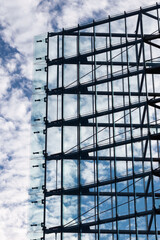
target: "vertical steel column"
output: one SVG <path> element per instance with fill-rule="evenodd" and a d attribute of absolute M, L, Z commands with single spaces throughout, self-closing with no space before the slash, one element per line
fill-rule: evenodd
<path fill-rule="evenodd" d="M 78 206 L 77 211 L 78 209 L 78 221 L 79 227 L 78 236 L 78 240 L 81 240 L 81 188 L 80 190 L 81 182 L 81 157 L 79 153 L 79 156 L 77 160 L 77 175 L 78 181 L 79 193 L 77 197 L 77 202 Z M 79 119 L 77 126 L 77 151 L 80 152 L 81 148 L 81 125 L 80 118 L 81 114 L 80 105 L 80 95 L 81 97 L 80 91 L 78 91 L 77 96 L 77 116 Z M 78 59 L 77 68 L 77 84 L 79 87 L 80 83 L 80 32 L 78 28 L 77 45 L 77 55 Z"/>
<path fill-rule="evenodd" d="M 113 127 L 109 127 L 109 143 L 113 142 L 112 141 L 113 136 L 114 138 L 113 131 Z M 111 42 L 111 33 L 110 20 L 108 24 L 109 36 L 109 45 L 111 48 L 112 43 Z M 112 219 L 114 216 L 114 199 L 113 201 L 114 197 L 112 195 L 111 198 L 111 203 L 112 215 Z M 112 170 L 113 166 L 113 161 L 110 161 L 110 176 L 111 180 L 113 178 L 113 174 Z M 110 107 L 110 97 L 108 94 L 108 108 L 109 110 L 112 106 L 113 108 L 113 102 L 112 102 Z M 108 91 L 111 91 L 112 89 L 111 84 L 113 83 L 109 82 L 108 83 Z M 110 121 L 108 122 L 113 124 L 113 121 L 112 116 L 109 116 L 112 114 L 108 115 L 109 120 Z M 109 55 L 110 59 L 109 60 L 111 64 L 112 64 L 112 55 L 110 50 Z M 109 74 L 111 75 L 112 73 L 112 69 L 111 67 L 112 65 L 110 65 L 110 70 Z M 110 147 L 109 152 L 111 153 L 108 155 L 112 156 L 112 151 Z M 112 185 L 114 184 L 111 184 L 111 192 L 115 191 L 114 190 Z M 114 229 L 114 222 L 112 222 L 112 229 Z M 113 240 L 115 239 L 114 234 L 112 234 L 112 238 Z M 110 15 L 109 14 L 108 19 L 110 19 Z M 113 95 L 111 95 L 112 100 L 113 99 Z M 114 160 L 115 162 L 115 159 Z M 116 196 L 115 197 L 116 199 Z"/>
<path fill-rule="evenodd" d="M 132 111 L 133 110 L 129 109 L 129 117 L 130 125 L 131 141 L 131 146 L 132 162 L 132 166 L 133 180 L 133 184 L 134 200 L 134 204 L 135 220 L 135 224 L 136 236 L 136 240 L 138 240 L 138 232 L 137 215 L 137 208 L 136 197 L 136 193 L 135 176 L 134 178 L 135 173 L 135 169 L 134 152 L 134 145 L 132 141 L 133 137 L 133 133 L 132 118 Z M 128 89 L 129 97 L 128 95 L 129 101 L 129 105 L 133 104 L 132 103 L 131 98 L 130 81 L 130 78 L 129 75 L 127 79 L 128 83 Z M 129 59 L 128 48 L 126 45 L 126 50 L 127 66 L 127 71 L 129 74 Z M 126 38 L 126 42 L 128 42 L 127 35 L 127 26 L 126 17 L 125 19 L 125 30 Z"/>
<path fill-rule="evenodd" d="M 48 67 L 49 51 L 49 34 L 48 32 L 47 37 L 45 40 L 47 44 L 47 52 L 46 61 L 47 65 L 45 69 L 47 74 L 46 77 L 46 84 L 45 88 L 46 92 L 46 96 L 44 100 L 46 103 L 46 117 L 44 118 L 45 124 L 45 132 L 44 130 L 45 136 L 45 146 L 44 155 L 45 159 L 44 170 L 45 168 L 44 177 L 44 184 L 43 188 L 44 192 L 44 214 L 43 219 L 44 217 L 43 230 L 44 228 L 43 233 L 43 239 L 45 240 L 45 236 L 46 220 L 46 197 L 45 195 L 46 191 L 46 187 L 47 171 L 47 141 L 48 143 L 47 134 L 47 128 L 48 112 L 48 77 L 49 79 L 48 72 Z"/>
<path fill-rule="evenodd" d="M 125 80 L 126 79 L 122 78 L 122 90 L 124 93 L 126 89 L 125 88 Z M 130 214 L 130 206 L 131 208 L 130 201 L 130 197 L 128 194 L 127 200 L 128 198 L 128 214 Z M 129 173 L 129 164 L 127 160 L 126 162 L 126 174 L 128 177 Z M 123 56 L 124 52 L 121 47 L 121 61 L 122 63 L 124 62 L 123 58 L 124 58 Z M 125 137 L 125 142 L 127 139 L 127 129 L 128 128 L 124 127 Z M 128 152 L 127 145 L 125 145 L 125 156 L 128 157 Z M 123 93 L 123 106 L 127 105 L 126 104 L 125 96 Z M 126 111 L 124 111 L 124 124 L 128 123 L 126 121 Z M 125 27 L 127 23 L 126 20 L 126 12 L 124 12 L 124 17 L 125 15 L 124 22 Z M 127 192 L 129 193 L 129 181 L 127 181 Z M 131 221 L 129 218 L 128 222 L 129 220 L 129 230 L 131 230 Z M 122 65 L 121 67 L 122 71 L 122 75 L 124 72 L 124 66 Z M 125 41 L 127 38 L 127 33 L 125 30 Z M 120 39 L 120 43 L 122 44 L 123 40 L 122 41 L 122 36 Z M 131 236 L 130 234 L 129 239 L 131 240 Z"/>
<path fill-rule="evenodd" d="M 57 190 L 58 178 L 58 161 L 56 158 L 56 188 Z M 57 121 L 59 117 L 59 96 L 57 93 Z M 57 88 L 59 88 L 59 66 L 57 63 Z M 59 34 L 57 37 L 57 58 L 59 58 Z"/>
<path fill-rule="evenodd" d="M 151 161 L 150 160 L 151 167 L 150 165 L 151 171 L 152 172 L 153 172 L 153 164 L 152 153 L 152 149 L 150 135 L 151 134 L 150 131 L 150 126 L 149 109 L 149 105 L 147 104 L 146 107 L 147 123 L 148 131 L 148 135 L 149 149 Z M 158 240 L 157 229 L 156 224 L 157 226 L 156 222 L 156 218 L 155 211 L 156 211 L 155 206 L 155 200 L 154 183 L 154 178 L 153 173 L 151 176 L 152 192 L 152 196 L 153 210 L 154 224 L 156 235 L 155 233 L 156 240 Z M 147 77 L 145 73 L 145 79 L 144 77 L 145 83 L 146 100 L 146 103 L 148 100 L 148 92 L 147 81 Z M 143 58 L 144 68 L 146 68 L 145 50 L 144 41 L 143 43 Z M 141 30 L 141 34 L 142 40 L 144 36 L 143 29 L 143 19 L 141 18 L 140 26 Z"/>
<path fill-rule="evenodd" d="M 61 117 L 62 121 L 61 130 L 61 153 L 65 152 L 64 151 L 64 126 L 63 122 L 64 116 L 64 94 L 63 90 L 64 86 L 64 61 L 62 64 L 62 89 L 61 106 Z M 63 161 L 63 157 L 61 160 L 61 189 L 65 188 L 64 187 L 64 183 L 63 182 L 64 178 L 64 174 L 63 167 L 64 166 Z M 63 225 L 63 221 L 64 223 L 63 219 L 64 215 L 63 210 L 63 191 L 61 194 L 61 228 Z M 64 51 L 65 37 L 64 30 L 63 28 L 62 41 L 62 58 L 64 58 Z M 63 232 L 61 229 L 61 240 L 63 240 Z"/>
<path fill-rule="evenodd" d="M 148 140 L 148 143 L 149 147 L 149 151 L 151 160 L 150 164 L 152 165 L 150 166 L 152 173 L 153 171 L 153 166 L 152 155 L 152 151 L 150 135 L 150 125 L 149 110 L 149 106 L 147 103 L 146 108 L 147 125 L 148 131 L 148 139 L 147 141 L 146 139 L 146 145 Z M 155 207 L 155 200 L 154 183 L 154 179 L 153 175 L 151 175 L 151 179 L 152 193 L 153 212 L 154 224 L 156 235 L 155 234 L 156 240 L 158 240 L 156 225 Z M 148 92 L 147 81 L 147 77 L 145 73 L 145 79 L 144 77 L 145 83 L 146 100 L 146 103 L 149 99 L 148 98 Z M 145 51 L 145 47 L 143 42 L 143 49 L 142 47 L 143 55 L 143 60 L 144 68 L 146 68 Z M 144 35 L 143 30 L 143 20 L 141 17 L 140 27 L 141 31 L 141 36 L 143 40 Z M 150 222 L 149 226 L 150 225 L 152 220 L 150 218 Z M 151 217 L 152 219 L 152 214 Z"/>
<path fill-rule="evenodd" d="M 138 35 L 138 30 L 141 30 L 140 23 L 141 25 L 142 16 L 141 12 L 138 16 L 137 28 L 137 32 L 136 32 Z M 136 52 L 136 54 L 137 64 L 138 62 L 137 67 L 137 71 L 139 68 L 139 60 L 138 55 L 140 56 L 140 54 L 138 54 L 138 50 L 137 43 L 136 46 L 136 50 L 135 48 Z M 142 113 L 140 106 L 139 108 L 139 120 L 141 125 L 142 123 L 143 125 L 144 121 L 143 117 L 141 117 Z M 145 147 L 144 148 L 144 143 L 143 141 L 139 144 L 141 144 L 141 153 L 143 158 L 145 159 L 146 156 L 144 155 L 144 151 L 143 151 Z M 137 75 L 137 82 L 138 90 L 139 88 L 141 92 L 142 90 L 142 81 L 141 84 L 141 88 L 140 86 L 140 82 L 139 75 Z M 145 183 L 146 182 L 145 178 L 143 178 L 143 189 L 145 193 L 146 189 Z M 144 199 L 145 203 L 145 211 L 147 211 L 147 198 L 145 195 Z M 140 134 L 142 138 L 143 135 L 143 127 L 140 127 Z M 142 171 L 145 172 L 144 163 L 145 160 L 143 160 L 142 163 Z M 148 230 L 148 216 L 144 217 L 146 218 L 146 227 Z M 138 100 L 139 104 L 141 102 L 141 98 L 139 94 L 138 96 Z M 144 106 L 143 115 L 145 115 L 145 108 Z M 149 236 L 147 234 L 147 240 Z M 137 41 L 137 36 L 136 39 Z"/>
<path fill-rule="evenodd" d="M 94 62 L 91 67 L 92 67 L 92 82 L 96 81 L 95 69 L 95 57 L 93 54 L 91 58 L 92 60 L 92 62 Z M 95 52 L 95 30 L 93 26 L 92 28 L 93 36 L 91 38 L 91 51 Z M 97 206 L 96 195 L 94 195 L 94 213 L 95 217 L 94 218 L 96 222 L 97 218 L 97 214 L 96 216 L 97 211 L 97 207 L 95 206 Z M 96 96 L 92 95 L 92 112 L 95 113 L 96 113 L 95 106 L 95 97 Z M 93 125 L 92 129 L 93 139 L 93 146 L 96 146 L 95 132 L 95 128 Z M 94 160 L 93 159 L 94 163 L 94 183 L 96 183 L 96 161 Z M 94 119 L 92 121 L 94 126 L 96 123 L 96 118 L 92 118 Z M 95 87 L 96 86 L 92 85 L 92 91 L 95 92 Z M 97 188 L 94 188 L 94 192 L 96 193 L 97 192 Z M 97 235 L 95 232 L 95 240 L 97 239 Z M 93 154 L 94 157 L 96 157 L 95 151 Z M 97 227 L 98 226 L 95 226 L 95 230 Z"/>
<path fill-rule="evenodd" d="M 115 184 L 114 182 L 115 190 L 115 201 L 116 217 L 116 237 L 117 235 L 116 239 L 119 240 L 119 234 L 118 221 L 117 217 L 118 219 L 118 204 L 117 187 L 117 171 L 116 154 L 116 149 L 114 145 L 113 149 L 114 163 L 114 174 Z M 115 137 L 116 133 L 115 135 L 115 122 L 114 111 L 112 114 L 112 125 L 113 123 L 112 130 L 112 136 L 113 136 L 112 138 L 114 143 L 116 142 Z M 113 82 L 111 79 L 111 84 L 112 100 L 112 108 L 114 108 L 114 91 Z M 111 23 L 109 20 L 109 32 L 110 44 L 110 48 L 112 45 L 112 34 L 111 27 Z M 111 61 L 110 68 L 110 73 L 111 77 L 113 76 L 113 72 L 112 59 L 112 51 L 110 51 L 110 57 Z"/>
<path fill-rule="evenodd" d="M 95 120 L 95 124 L 96 124 L 95 128 L 94 135 L 96 146 L 96 155 L 95 153 L 96 161 L 95 159 L 96 167 L 96 177 L 97 189 L 96 187 L 97 194 L 96 198 L 97 210 L 96 217 L 97 215 L 97 220 L 98 222 L 100 218 L 99 215 L 99 188 L 98 184 L 99 180 L 99 169 L 98 164 L 99 166 L 98 155 L 97 147 L 98 145 L 98 121 L 96 116 Z M 95 109 L 95 113 L 97 113 L 97 87 L 95 84 L 94 91 L 95 91 L 94 100 L 95 107 L 93 108 Z M 94 53 L 96 50 L 96 34 L 94 22 L 93 20 L 93 31 L 94 37 L 93 35 L 94 43 Z M 95 82 L 97 81 L 96 74 L 97 65 L 96 64 L 96 55 L 94 55 L 94 76 Z M 99 223 L 98 226 L 98 240 L 100 239 L 100 234 Z"/>
<path fill-rule="evenodd" d="M 113 196 L 111 196 L 111 214 L 112 218 L 114 217 L 113 212 L 114 211 Z M 111 141 L 112 137 L 111 138 L 112 134 L 112 128 L 111 125 L 108 129 L 109 135 L 109 144 L 111 144 L 112 140 Z M 110 34 L 109 37 L 106 37 L 106 49 L 109 46 L 111 46 L 111 43 Z M 113 178 L 112 167 L 113 163 L 112 165 L 112 160 L 110 160 L 109 167 L 110 168 L 110 172 L 109 174 L 111 179 Z M 111 62 L 112 60 L 109 52 L 106 52 L 106 60 L 107 62 Z M 108 104 L 108 109 L 110 109 L 111 108 L 110 103 L 110 95 L 108 93 L 108 102 L 107 106 Z M 109 72 L 109 64 L 107 64 L 107 70 L 106 68 L 107 77 L 108 77 L 110 73 Z M 110 92 L 110 82 L 107 82 L 107 91 Z M 109 113 L 108 118 L 108 123 L 110 124 L 112 123 L 111 118 Z M 112 156 L 111 149 L 110 147 L 109 151 L 109 155 L 110 157 Z M 110 191 L 113 192 L 113 188 L 111 183 L 110 186 Z M 114 222 L 110 223 L 112 224 L 112 229 L 114 229 Z M 110 33 L 109 23 L 108 25 L 108 29 L 109 33 Z M 114 235 L 112 232 L 112 239 L 114 240 Z M 108 16 L 108 20 L 110 17 L 111 16 Z M 108 57 L 109 54 L 110 60 Z"/>

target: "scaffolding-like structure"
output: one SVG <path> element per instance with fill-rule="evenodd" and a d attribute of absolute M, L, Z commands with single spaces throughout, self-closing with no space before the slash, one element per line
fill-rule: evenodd
<path fill-rule="evenodd" d="M 160 45 L 160 20 L 159 13 L 160 3 L 153 6 L 145 8 L 100 20 L 57 32 L 52 32 L 45 36 L 39 36 L 35 38 L 35 65 L 33 89 L 32 128 L 32 139 L 31 176 L 30 199 L 32 207 L 30 218 L 30 230 L 33 234 L 29 239 L 58 240 L 63 239 L 84 240 L 126 240 L 139 239 L 156 240 L 160 239 L 160 141 L 160 57 L 159 53 Z"/>

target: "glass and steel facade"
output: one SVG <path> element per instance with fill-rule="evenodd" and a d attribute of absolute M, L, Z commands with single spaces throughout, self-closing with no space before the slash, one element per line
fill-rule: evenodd
<path fill-rule="evenodd" d="M 97 240 L 101 239 L 110 240 L 142 240 L 156 240 L 160 239 L 160 130 L 160 21 L 159 12 L 160 4 L 111 17 L 69 29 L 63 29 L 59 32 L 53 32 L 35 38 L 35 64 L 33 88 L 32 133 L 31 160 L 30 202 L 31 208 L 29 217 L 30 227 L 30 239 L 57 240 L 64 239 L 81 240 Z"/>

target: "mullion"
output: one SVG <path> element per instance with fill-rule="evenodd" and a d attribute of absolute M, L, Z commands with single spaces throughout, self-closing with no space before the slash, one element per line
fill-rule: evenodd
<path fill-rule="evenodd" d="M 114 161 L 114 168 L 113 173 L 114 171 L 114 176 L 115 181 L 114 183 L 115 191 L 117 194 L 117 181 L 116 183 L 117 175 L 117 169 L 116 165 L 117 167 L 116 160 L 116 150 L 114 145 L 113 149 Z M 119 235 L 118 222 L 117 218 L 118 214 L 118 206 L 117 208 L 118 202 L 118 197 L 116 193 L 115 198 L 115 202 L 116 218 L 116 239 L 119 240 Z M 112 130 L 113 140 L 115 143 L 115 123 L 114 112 L 110 115 L 112 115 L 112 121 L 113 125 Z M 112 104 L 112 108 L 114 108 L 114 88 L 113 83 L 111 80 L 111 84 L 112 98 L 111 97 Z M 110 48 L 112 45 L 112 35 L 111 24 L 109 21 L 109 31 L 110 35 L 109 40 L 110 38 L 109 44 L 110 42 Z M 113 72 L 112 59 L 112 51 L 110 51 L 110 56 L 111 62 L 110 69 L 111 77 Z"/>
<path fill-rule="evenodd" d="M 64 184 L 63 180 L 64 182 L 64 162 L 63 164 L 64 159 L 62 157 L 61 162 L 61 188 L 63 189 Z M 64 128 L 63 123 L 62 121 L 61 130 L 61 152 L 64 152 Z M 63 205 L 63 194 L 62 192 L 61 199 L 61 226 L 63 226 L 64 219 L 62 218 L 64 218 Z M 62 90 L 61 105 L 61 116 L 63 120 L 64 117 L 64 95 Z M 62 57 L 64 57 L 64 53 L 65 37 L 64 30 L 63 28 L 62 43 Z M 62 89 L 64 85 L 65 76 L 64 75 L 64 64 L 62 64 Z M 63 240 L 63 232 L 61 229 L 61 240 Z"/>
<path fill-rule="evenodd" d="M 77 171 L 79 191 L 78 194 L 77 199 L 78 209 L 77 207 L 78 215 L 78 223 L 80 227 L 81 221 L 81 196 L 80 191 L 81 179 L 81 175 L 80 171 L 81 167 L 81 157 L 79 156 L 77 160 Z M 81 147 L 81 129 L 81 125 L 79 121 L 78 120 L 77 129 L 77 151 L 80 151 Z M 80 54 L 80 32 L 78 28 L 77 43 L 77 55 L 79 58 Z M 77 117 L 80 118 L 80 93 L 77 93 Z M 80 61 L 78 61 L 77 66 L 77 85 L 81 84 L 80 83 Z M 78 236 L 78 240 L 81 240 L 81 230 L 79 226 Z"/>
<path fill-rule="evenodd" d="M 140 33 L 142 30 L 142 14 L 140 14 L 139 16 L 140 20 L 139 23 L 139 27 Z M 144 143 L 142 140 L 141 145 L 141 153 L 144 158 L 146 157 L 143 154 L 144 147 Z M 142 122 L 141 115 L 142 117 L 142 112 L 140 107 L 139 110 L 139 121 Z M 137 79 L 138 89 L 140 89 L 140 81 L 139 77 L 140 79 L 139 75 L 137 75 Z M 144 198 L 145 204 L 145 209 L 147 212 L 147 199 L 146 197 Z M 143 135 L 143 129 L 144 128 L 140 127 L 140 134 L 142 138 Z M 148 216 L 144 217 L 146 218 L 146 229 L 148 229 Z M 145 179 L 143 179 L 143 189 L 145 192 Z M 142 161 L 142 169 L 144 173 L 144 161 Z M 141 101 L 140 94 L 138 97 L 139 104 Z M 136 54 L 138 57 L 138 50 L 136 47 Z M 139 64 L 139 60 L 138 63 L 137 69 L 138 71 Z M 142 33 L 139 34 L 141 34 L 141 38 L 142 37 Z M 148 236 L 147 234 L 147 238 L 148 240 Z M 137 45 L 136 46 L 137 48 Z"/>
<path fill-rule="evenodd" d="M 93 93 L 92 98 L 92 111 L 93 113 L 97 112 L 95 110 L 95 87 L 96 86 L 92 85 L 92 89 Z M 95 40 L 94 33 L 95 35 L 94 28 L 92 28 L 93 36 L 91 38 L 91 51 L 94 51 L 95 47 Z M 95 146 L 96 142 L 95 144 L 95 127 L 93 126 L 96 126 L 95 119 L 94 117 L 93 120 L 93 125 L 92 129 L 93 135 L 93 145 Z M 95 152 L 93 153 L 94 155 L 94 171 L 93 169 L 94 173 L 94 183 L 96 183 L 96 159 Z M 96 195 L 95 193 L 94 200 L 94 212 L 95 218 L 94 218 L 96 222 L 96 203 L 97 193 Z M 91 65 L 92 71 L 92 81 L 96 80 L 95 79 L 94 76 L 95 72 L 94 70 L 94 66 L 93 64 Z M 91 56 L 92 62 L 94 62 L 94 55 Z M 94 191 L 96 193 L 96 187 L 95 186 Z M 96 232 L 95 234 L 95 240 L 96 240 Z M 95 228 L 96 230 L 96 225 Z"/>
<path fill-rule="evenodd" d="M 153 171 L 153 167 L 152 154 L 152 146 L 150 137 L 150 133 L 149 120 L 150 122 L 149 107 L 147 103 L 146 112 L 147 117 L 148 131 L 148 137 L 149 147 L 148 147 L 150 154 L 151 161 L 150 164 L 151 171 Z M 153 211 L 154 225 L 156 234 L 155 235 L 156 240 L 158 240 L 157 227 L 155 211 L 155 201 L 154 184 L 154 179 L 153 175 L 151 175 L 151 179 L 152 193 L 153 193 L 152 198 L 153 207 L 154 213 Z M 147 75 L 145 75 L 145 90 L 148 96 L 147 81 Z M 145 66 L 145 47 L 143 42 L 143 56 L 144 68 Z M 141 21 L 141 30 L 142 38 L 144 34 L 143 33 L 143 18 Z M 147 96 L 146 98 L 148 98 Z"/>
<path fill-rule="evenodd" d="M 56 160 L 56 188 L 57 190 L 58 182 L 58 160 Z M 57 37 L 57 58 L 59 58 L 59 34 Z M 57 65 L 57 89 L 59 86 L 59 65 Z M 59 102 L 59 96 L 57 93 L 57 121 L 59 117 L 58 115 L 59 111 L 58 112 Z"/>
<path fill-rule="evenodd" d="M 130 214 L 130 197 L 128 194 L 128 214 Z M 126 175 L 130 174 L 129 173 L 128 165 L 128 161 L 126 161 Z M 125 153 L 126 157 L 128 156 L 128 152 L 127 145 L 125 145 Z M 123 50 L 121 47 L 121 62 L 123 62 Z M 125 87 L 124 78 L 122 78 L 123 84 L 123 92 L 125 91 Z M 124 113 L 124 124 L 128 123 L 126 121 L 126 116 L 125 118 L 126 112 L 125 110 Z M 128 38 L 127 31 L 125 31 L 125 40 L 127 41 Z M 127 182 L 127 191 L 129 194 L 129 181 L 125 181 Z M 124 19 L 124 24 L 126 30 L 127 21 L 126 23 L 126 16 Z M 129 220 L 129 230 L 131 230 L 131 221 L 129 218 L 128 222 Z M 124 128 L 125 130 L 125 141 L 127 138 L 126 127 Z M 123 105 L 125 105 L 125 96 L 123 96 Z M 122 66 L 122 75 L 123 73 L 123 64 Z M 130 233 L 129 238 L 131 240 L 131 235 Z"/>
<path fill-rule="evenodd" d="M 48 138 L 47 130 L 47 126 L 45 122 L 45 148 L 44 153 L 45 157 L 44 172 L 44 191 L 46 191 L 47 183 L 47 157 L 48 141 L 47 136 Z M 45 232 L 44 230 L 46 226 L 46 197 L 44 193 L 44 211 L 43 216 L 44 220 L 43 227 L 44 228 L 43 231 L 43 239 L 45 240 Z M 45 118 L 47 121 L 48 117 L 48 95 L 46 91 L 46 98 L 45 96 L 46 106 L 46 111 L 45 115 L 46 114 Z M 49 34 L 48 32 L 47 37 L 45 40 L 47 44 L 47 52 L 46 61 L 49 57 Z M 48 65 L 47 63 L 46 70 L 46 89 L 48 89 L 49 74 L 48 71 Z M 43 185 L 42 188 L 43 190 Z"/>
<path fill-rule="evenodd" d="M 132 140 L 131 142 L 131 146 L 132 162 L 132 166 L 133 180 L 133 184 L 134 200 L 134 210 L 135 214 L 137 211 L 136 202 L 136 198 L 135 181 L 134 174 L 135 174 L 134 157 L 134 146 Z M 133 138 L 132 118 L 132 113 L 130 109 L 129 110 L 130 127 L 131 139 Z M 129 105 L 131 105 L 131 98 L 130 81 L 130 77 L 128 76 L 127 80 L 128 86 L 128 90 L 129 94 L 128 99 L 129 97 L 128 101 L 129 99 Z M 138 240 L 138 231 L 137 226 L 138 228 L 137 222 L 137 218 L 136 213 L 134 218 L 135 220 L 136 239 L 137 240 Z M 126 58 L 128 65 L 127 65 L 128 67 L 128 73 L 129 71 L 129 54 L 128 50 L 129 50 L 127 46 L 126 47 L 126 56 L 127 60 Z M 126 40 L 127 42 L 127 21 L 125 17 L 125 26 Z"/>
<path fill-rule="evenodd" d="M 149 145 L 148 147 L 150 155 L 151 160 L 150 165 L 151 171 L 153 171 L 152 153 L 151 141 L 150 136 L 149 118 L 150 118 L 149 112 L 149 108 L 148 103 L 146 107 L 146 112 L 148 128 L 148 141 Z M 156 240 L 158 240 L 158 237 L 156 229 L 156 224 L 155 207 L 155 202 L 154 185 L 154 179 L 152 174 L 151 177 L 151 182 L 153 197 L 152 195 L 152 200 L 154 212 L 153 213 L 154 221 L 154 225 L 156 234 L 155 236 Z M 146 98 L 147 101 L 148 97 L 147 94 L 148 96 L 147 81 L 147 76 L 146 73 L 144 78 L 145 82 L 145 92 L 147 93 L 146 96 L 147 100 Z M 143 52 L 143 56 L 144 68 L 145 66 L 145 47 L 143 42 L 143 46 L 142 50 Z M 144 34 L 143 33 L 143 19 L 141 19 L 141 32 L 142 38 Z"/>
<path fill-rule="evenodd" d="M 96 42 L 95 33 L 95 29 L 94 24 L 92 28 L 93 35 L 91 39 L 91 51 L 95 52 L 96 46 L 95 47 Z M 93 84 L 92 89 L 94 93 L 92 100 L 92 110 L 95 114 L 96 112 L 96 105 L 95 101 L 96 99 L 95 95 L 96 91 L 95 88 L 95 84 L 94 86 Z M 92 80 L 94 83 L 95 79 L 96 72 L 95 67 L 95 54 L 92 55 L 92 60 L 94 64 L 92 64 Z M 97 221 L 97 187 L 95 187 L 94 190 L 96 194 L 94 198 L 94 204 L 95 208 L 94 211 L 95 217 L 95 221 Z M 94 183 L 97 183 L 97 175 L 96 158 L 96 152 L 94 151 L 93 153 L 95 158 L 94 163 Z M 95 136 L 96 132 L 95 128 L 96 128 L 96 115 L 93 119 L 93 123 L 95 124 L 95 127 L 93 126 L 93 144 L 95 147 L 96 143 L 96 139 Z M 98 238 L 99 236 L 99 225 L 98 227 Z M 95 239 L 97 238 L 97 234 L 95 234 Z M 95 230 L 97 227 L 98 226 L 95 226 Z"/>
<path fill-rule="evenodd" d="M 99 220 L 99 185 L 98 187 L 99 177 L 98 156 L 97 148 L 98 142 L 98 130 L 97 121 L 97 117 L 95 117 L 95 126 L 94 135 L 96 147 L 96 151 L 95 155 L 96 159 L 95 164 L 96 176 L 95 176 L 97 184 L 97 193 L 96 200 L 97 208 L 96 206 L 97 214 L 96 212 L 97 220 Z M 94 105 L 95 113 L 97 112 L 97 87 L 95 84 L 94 89 L 95 93 L 94 97 L 94 101 L 95 107 Z M 93 36 L 94 47 L 93 45 L 94 49 L 94 53 L 96 50 L 96 33 L 94 24 L 93 25 L 93 31 L 94 37 Z M 93 75 L 96 82 L 96 70 L 97 66 L 96 65 L 96 55 L 94 55 L 94 70 L 93 68 L 94 73 Z M 97 227 L 98 229 L 98 240 L 100 240 L 99 223 Z M 94 23 L 94 20 L 93 22 Z"/>
<path fill-rule="evenodd" d="M 111 137 L 112 133 L 111 135 L 112 128 L 113 124 L 112 126 L 112 121 L 110 119 L 110 115 L 107 115 L 109 126 L 108 125 L 109 139 L 109 143 L 111 143 Z M 110 174 L 110 178 L 112 178 L 112 162 L 111 160 L 109 164 Z M 112 210 L 111 211 L 112 219 L 113 217 L 113 198 L 111 195 L 111 204 L 110 202 Z M 108 109 L 110 109 L 110 96 L 108 93 L 107 95 Z M 106 49 L 110 43 L 110 38 L 108 37 L 106 37 Z M 110 82 L 106 82 L 107 91 L 110 92 Z M 108 77 L 109 74 L 109 65 L 106 65 L 106 73 Z M 106 59 L 107 63 L 109 60 L 109 56 L 108 58 L 109 52 L 106 52 Z M 113 192 L 113 184 L 110 184 L 110 191 Z M 111 149 L 109 149 L 109 156 L 111 157 L 112 153 L 111 155 Z M 112 221 L 112 229 L 114 229 L 114 224 Z M 114 234 L 112 234 L 112 239 L 114 240 Z M 108 27 L 109 29 L 109 25 L 108 23 Z M 112 96 L 112 91 L 111 94 Z M 110 35 L 110 32 L 109 33 Z"/>

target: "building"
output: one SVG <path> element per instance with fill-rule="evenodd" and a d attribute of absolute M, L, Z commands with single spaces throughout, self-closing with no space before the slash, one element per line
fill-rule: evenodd
<path fill-rule="evenodd" d="M 35 65 L 33 89 L 32 136 L 31 181 L 30 198 L 31 202 L 30 229 L 32 233 L 31 239 L 57 240 L 61 239 L 86 240 L 103 239 L 107 240 L 160 239 L 160 147 L 159 143 L 160 137 L 160 127 L 159 123 L 160 117 L 160 62 L 159 47 L 160 29 L 159 12 L 160 4 L 145 8 L 100 20 L 57 32 L 52 32 L 45 36 L 38 36 L 35 40 Z"/>

